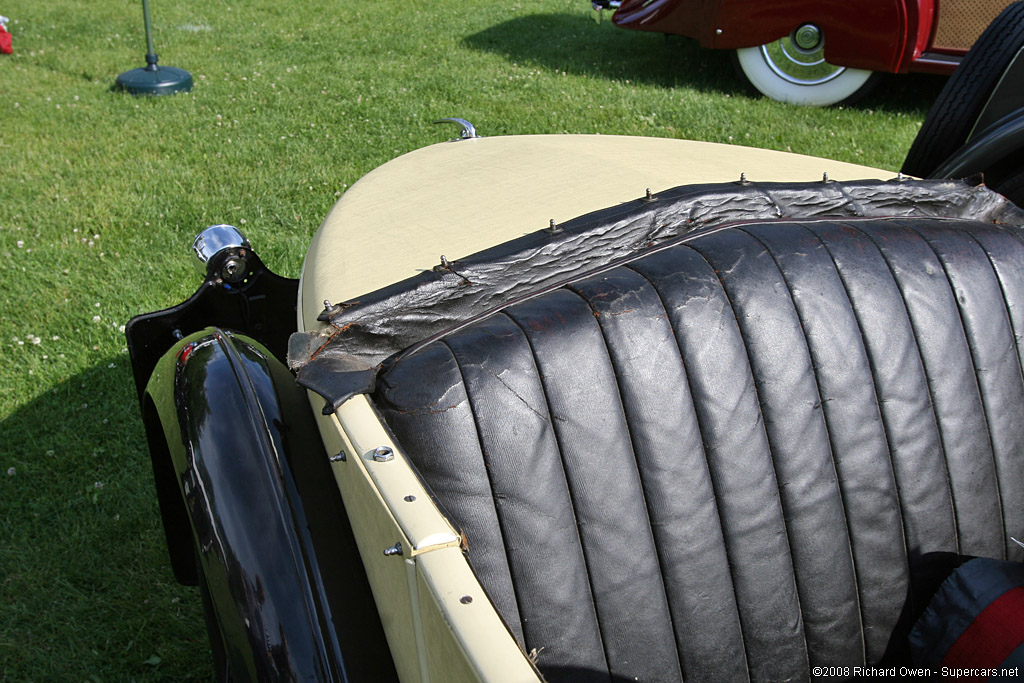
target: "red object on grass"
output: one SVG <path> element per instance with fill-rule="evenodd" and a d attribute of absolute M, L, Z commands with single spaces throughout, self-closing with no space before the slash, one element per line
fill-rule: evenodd
<path fill-rule="evenodd" d="M 0 53 L 8 54 L 12 54 L 12 38 L 10 33 L 0 24 Z"/>

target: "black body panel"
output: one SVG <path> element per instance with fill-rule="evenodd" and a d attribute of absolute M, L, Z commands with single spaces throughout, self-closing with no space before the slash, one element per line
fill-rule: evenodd
<path fill-rule="evenodd" d="M 207 278 L 187 301 L 167 309 L 133 317 L 126 326 L 125 332 L 138 394 L 141 400 L 147 383 L 159 359 L 178 341 L 188 335 L 211 326 L 241 332 L 263 344 L 278 358 L 286 358 L 288 337 L 296 331 L 296 306 L 299 280 L 279 276 L 268 269 L 254 252 L 248 251 L 245 255 L 248 271 L 241 283 L 233 284 Z M 220 269 L 214 262 L 210 268 L 213 273 Z"/>

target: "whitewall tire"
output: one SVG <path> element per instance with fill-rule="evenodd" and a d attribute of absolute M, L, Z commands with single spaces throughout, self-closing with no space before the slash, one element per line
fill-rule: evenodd
<path fill-rule="evenodd" d="M 873 72 L 832 65 L 824 60 L 824 39 L 816 27 L 806 23 L 789 35 L 766 45 L 736 50 L 737 67 L 751 86 L 765 96 L 778 101 L 810 106 L 826 106 L 857 98 L 867 92 L 873 82 Z"/>

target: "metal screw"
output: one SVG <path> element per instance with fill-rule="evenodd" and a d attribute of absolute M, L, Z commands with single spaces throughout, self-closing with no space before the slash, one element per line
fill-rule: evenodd
<path fill-rule="evenodd" d="M 898 181 L 904 181 L 908 178 L 901 172 L 899 172 L 897 178 Z"/>
<path fill-rule="evenodd" d="M 463 604 L 469 604 L 473 602 L 473 597 L 469 595 L 465 595 L 460 598 L 460 602 Z"/>
<path fill-rule="evenodd" d="M 372 456 L 374 461 L 379 462 L 388 462 L 394 458 L 393 450 L 387 446 L 382 446 L 375 449 Z"/>
<path fill-rule="evenodd" d="M 237 258 L 230 258 L 224 265 L 221 271 L 221 277 L 228 282 L 236 282 L 240 280 L 244 277 L 246 270 L 245 260 Z"/>
<path fill-rule="evenodd" d="M 332 462 L 343 462 L 347 460 L 347 456 L 344 450 L 343 450 L 332 456 L 328 459 Z"/>
<path fill-rule="evenodd" d="M 745 174 L 746 173 L 741 172 L 739 182 L 741 183 L 745 183 L 747 182 L 747 178 Z"/>
<path fill-rule="evenodd" d="M 401 542 L 397 542 L 392 546 L 383 550 L 384 556 L 403 556 L 403 548 Z"/>
<path fill-rule="evenodd" d="M 326 299 L 323 301 L 324 309 L 329 310 L 332 306 L 331 302 Z"/>
<path fill-rule="evenodd" d="M 823 172 L 822 182 L 826 183 L 831 181 L 830 180 L 827 172 Z"/>
<path fill-rule="evenodd" d="M 441 266 L 444 268 L 449 268 L 449 263 L 444 254 L 440 256 Z"/>
<path fill-rule="evenodd" d="M 416 496 L 412 495 L 408 495 L 403 498 L 407 502 L 413 502 L 416 500 Z"/>

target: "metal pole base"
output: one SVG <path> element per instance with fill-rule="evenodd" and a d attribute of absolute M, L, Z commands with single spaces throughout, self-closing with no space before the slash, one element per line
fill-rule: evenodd
<path fill-rule="evenodd" d="M 135 96 L 148 95 L 168 95 L 190 91 L 193 85 L 193 78 L 189 72 L 181 69 L 151 64 L 150 66 L 129 70 L 119 75 L 116 80 L 117 87 Z"/>

